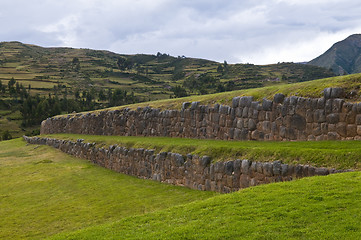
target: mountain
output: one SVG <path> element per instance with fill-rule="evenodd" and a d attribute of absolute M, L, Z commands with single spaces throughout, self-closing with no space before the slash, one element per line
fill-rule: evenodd
<path fill-rule="evenodd" d="M 309 62 L 308 64 L 316 66 L 324 67 L 328 69 L 332 69 L 335 74 L 339 75 L 357 73 L 361 73 L 361 34 L 355 34 L 350 36 L 343 40 L 336 43 L 329 49 L 325 53 L 314 59 Z"/>

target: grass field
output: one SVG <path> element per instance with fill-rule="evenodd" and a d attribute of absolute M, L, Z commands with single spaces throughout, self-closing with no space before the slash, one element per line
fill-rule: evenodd
<path fill-rule="evenodd" d="M 157 152 L 163 152 L 161 151 L 180 153 L 184 155 L 189 153 L 196 154 L 200 156 L 207 155 L 212 157 L 213 161 L 220 161 L 240 159 L 248 159 L 258 161 L 271 161 L 280 160 L 286 163 L 293 164 L 310 164 L 314 166 L 325 167 L 333 167 L 339 169 L 361 169 L 361 141 L 317 141 L 295 142 L 270 142 L 248 141 L 201 140 L 196 139 L 158 137 L 135 137 L 113 136 L 80 135 L 72 134 L 55 134 L 53 135 L 43 135 L 46 137 L 72 140 L 83 139 L 87 142 L 95 142 L 100 146 L 107 146 L 115 144 L 126 147 L 153 149 Z"/>
<path fill-rule="evenodd" d="M 58 235 L 50 239 L 170 239 L 315 239 L 360 239 L 361 233 L 361 176 L 360 172 L 354 172 L 318 177 L 305 178 L 300 180 L 259 186 L 246 189 L 234 193 L 214 197 L 203 201 L 199 201 L 144 215 L 125 218 L 115 222 L 92 227 L 75 232 Z"/>
<path fill-rule="evenodd" d="M 98 167 L 86 161 L 69 156 L 47 146 L 27 145 L 21 139 L 0 142 L 0 239 L 184 239 L 359 239 L 361 232 L 361 172 L 352 172 L 319 177 L 312 177 L 290 182 L 277 183 L 248 188 L 231 194 L 220 195 L 210 192 L 195 191 L 151 181 L 141 180 Z M 358 145 L 333 145 L 318 143 L 309 149 L 322 150 L 343 149 L 352 153 Z M 151 138 L 154 143 L 164 143 L 167 139 Z M 145 144 L 148 140 L 138 138 L 137 144 Z M 299 148 L 305 150 L 308 143 L 300 143 Z M 111 137 L 109 142 L 120 143 L 119 139 Z M 253 149 L 262 146 L 253 144 Z M 99 139 L 104 144 L 108 143 L 103 139 Z M 136 146 L 133 142 L 128 145 Z"/>
<path fill-rule="evenodd" d="M 71 231 L 90 226 L 116 221 L 126 217 L 147 213 L 194 201 L 208 198 L 217 194 L 210 192 L 202 192 L 139 179 L 110 171 L 94 165 L 84 160 L 74 158 L 59 151 L 46 146 L 26 145 L 22 139 L 13 140 L 0 142 L 0 239 L 42 239 L 57 233 Z"/>

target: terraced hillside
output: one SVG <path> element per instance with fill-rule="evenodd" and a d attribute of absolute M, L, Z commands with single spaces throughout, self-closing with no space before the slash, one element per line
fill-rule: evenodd
<path fill-rule="evenodd" d="M 25 134 L 36 133 L 42 119 L 58 114 L 83 111 L 146 101 L 219 92 L 304 81 L 331 76 L 334 74 L 323 68 L 308 65 L 289 63 L 283 63 L 261 66 L 250 64 L 235 64 L 219 63 L 207 60 L 182 57 L 173 57 L 166 54 L 147 55 L 143 54 L 131 55 L 123 55 L 105 51 L 85 49 L 59 48 L 43 48 L 38 46 L 23 44 L 19 42 L 1 42 L 0 47 L 0 137 L 9 134 L 15 137 Z"/>
<path fill-rule="evenodd" d="M 77 88 L 81 90 L 91 87 L 98 89 L 121 88 L 149 100 L 168 98 L 172 93 L 171 88 L 179 85 L 185 87 L 189 94 L 210 93 L 218 91 L 231 90 L 263 86 L 272 83 L 305 81 L 327 77 L 334 75 L 324 68 L 292 63 L 282 63 L 271 65 L 259 66 L 251 64 L 235 64 L 219 63 L 206 60 L 181 57 L 173 57 L 166 54 L 148 55 L 141 54 L 133 55 L 123 55 L 110 52 L 86 49 L 58 48 L 44 48 L 37 46 L 24 44 L 17 42 L 1 42 L 0 47 L 0 78 L 5 84 L 12 78 L 27 87 L 31 85 L 33 92 L 43 95 L 68 92 L 72 96 Z M 191 86 L 196 83 L 197 87 Z"/>

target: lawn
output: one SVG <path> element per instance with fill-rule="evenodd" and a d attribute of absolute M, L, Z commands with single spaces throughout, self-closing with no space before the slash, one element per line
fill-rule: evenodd
<path fill-rule="evenodd" d="M 361 233 L 361 172 L 336 174 L 327 176 L 306 178 L 291 182 L 284 182 L 248 188 L 234 193 L 217 196 L 203 201 L 199 201 L 144 215 L 125 218 L 115 222 L 83 229 L 73 233 L 63 234 L 56 236 L 50 239 L 169 239 L 318 239 L 360 239 Z"/>
<path fill-rule="evenodd" d="M 133 216 L 168 208 L 174 206 L 208 198 L 218 194 L 210 192 L 203 192 L 159 183 L 152 181 L 139 179 L 110 171 L 92 164 L 84 160 L 75 158 L 47 146 L 28 145 L 21 139 L 0 142 L 0 181 L 1 185 L 0 192 L 0 239 L 42 239 L 58 233 L 72 231 L 86 227 L 117 221 L 125 217 Z"/>

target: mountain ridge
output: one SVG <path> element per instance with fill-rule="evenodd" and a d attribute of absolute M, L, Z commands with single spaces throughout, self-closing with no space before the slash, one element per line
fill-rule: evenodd
<path fill-rule="evenodd" d="M 330 69 L 332 69 L 335 74 L 340 75 L 356 73 L 361 73 L 361 34 L 354 34 L 341 41 L 337 42 L 330 47 L 327 51 L 316 58 L 307 63 L 316 66 L 324 67 Z"/>

